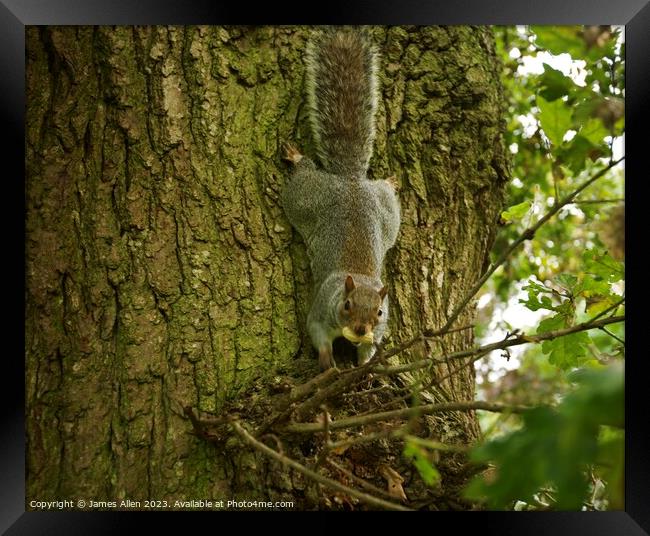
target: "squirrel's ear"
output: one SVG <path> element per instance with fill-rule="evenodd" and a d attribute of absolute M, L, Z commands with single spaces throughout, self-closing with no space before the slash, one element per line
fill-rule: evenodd
<path fill-rule="evenodd" d="M 351 275 L 348 275 L 345 282 L 345 289 L 348 294 L 355 288 L 355 284 Z"/>
<path fill-rule="evenodd" d="M 379 290 L 379 292 L 380 298 L 383 300 L 387 294 L 388 289 L 387 289 L 386 285 Z"/>

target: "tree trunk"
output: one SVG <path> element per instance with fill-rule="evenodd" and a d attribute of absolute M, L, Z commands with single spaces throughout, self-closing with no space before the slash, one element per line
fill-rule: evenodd
<path fill-rule="evenodd" d="M 271 407 L 272 388 L 286 379 L 296 385 L 319 373 L 304 327 L 312 278 L 302 241 L 285 219 L 277 192 L 290 170 L 281 160 L 281 142 L 293 139 L 307 154 L 314 155 L 304 108 L 302 59 L 309 28 L 161 27 L 31 27 L 27 28 L 26 351 L 27 499 L 139 500 L 246 499 L 292 500 L 297 508 L 328 507 L 330 490 L 308 493 L 314 487 L 298 474 L 229 438 L 217 447 L 194 435 L 183 408 L 189 405 L 203 414 L 255 417 L 253 408 Z M 382 57 L 377 141 L 370 174 L 380 179 L 394 174 L 401 187 L 402 224 L 396 247 L 388 255 L 386 271 L 391 296 L 390 343 L 405 341 L 427 328 L 439 328 L 482 273 L 494 237 L 507 174 L 499 70 L 490 29 L 477 27 L 419 28 L 392 27 L 371 30 Z M 475 414 L 455 412 L 428 419 L 428 436 L 450 443 L 469 443 L 479 437 Z M 471 400 L 474 396 L 474 370 L 470 365 L 423 395 L 433 400 Z M 463 330 L 411 350 L 402 360 L 463 349 L 472 344 L 472 330 Z M 302 437 L 286 448 L 299 462 L 308 464 L 318 446 L 318 439 Z M 442 463 L 442 486 L 461 485 L 464 478 Z M 470 325 L 475 315 L 469 306 L 454 326 Z M 408 472 L 408 465 L 393 452 L 393 466 Z M 427 374 L 446 376 L 446 366 Z M 381 484 L 381 475 L 367 474 Z"/>

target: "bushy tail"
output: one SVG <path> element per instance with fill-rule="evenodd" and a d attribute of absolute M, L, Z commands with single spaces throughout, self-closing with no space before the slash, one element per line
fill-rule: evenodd
<path fill-rule="evenodd" d="M 343 176 L 360 177 L 366 174 L 372 153 L 375 136 L 375 116 L 377 105 L 377 54 L 368 40 L 360 30 L 344 29 L 317 31 L 310 41 L 307 52 L 307 65 L 306 86 L 310 120 L 319 160 L 326 171 Z"/>

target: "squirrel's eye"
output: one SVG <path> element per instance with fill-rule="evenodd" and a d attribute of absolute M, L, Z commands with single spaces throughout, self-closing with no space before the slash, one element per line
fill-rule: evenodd
<path fill-rule="evenodd" d="M 380 316 L 382 316 L 383 312 L 382 314 L 382 310 L 379 310 L 377 314 L 378 318 Z"/>
<path fill-rule="evenodd" d="M 349 300 L 345 302 L 344 306 L 345 310 L 349 310 L 350 308 L 350 304 Z"/>

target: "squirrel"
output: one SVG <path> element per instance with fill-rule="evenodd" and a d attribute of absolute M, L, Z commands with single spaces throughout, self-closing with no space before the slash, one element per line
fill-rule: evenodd
<path fill-rule="evenodd" d="M 395 244 L 400 224 L 400 207 L 392 180 L 369 180 L 366 176 L 373 150 L 378 92 L 377 73 L 378 55 L 364 34 L 350 29 L 330 29 L 316 32 L 309 41 L 306 53 L 306 89 L 309 120 L 321 169 L 291 143 L 284 144 L 284 159 L 292 163 L 293 172 L 281 191 L 281 202 L 288 219 L 305 241 L 314 280 L 313 298 L 307 320 L 309 336 L 318 353 L 321 371 L 336 366 L 331 343 L 341 335 L 357 346 L 357 365 L 361 366 L 371 359 L 386 330 L 388 315 L 387 287 L 380 281 L 385 254 Z"/>

